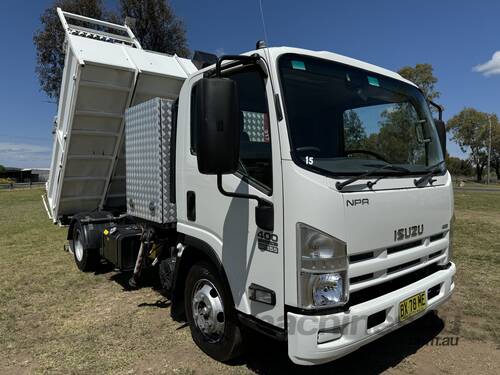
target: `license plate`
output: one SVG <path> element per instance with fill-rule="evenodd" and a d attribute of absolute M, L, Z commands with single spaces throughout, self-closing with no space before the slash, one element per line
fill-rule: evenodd
<path fill-rule="evenodd" d="M 425 310 L 427 306 L 427 299 L 426 292 L 421 292 L 417 294 L 400 302 L 399 307 L 399 321 L 403 321 Z"/>

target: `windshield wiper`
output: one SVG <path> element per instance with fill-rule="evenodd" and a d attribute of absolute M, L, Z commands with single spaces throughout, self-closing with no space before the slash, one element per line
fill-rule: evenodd
<path fill-rule="evenodd" d="M 357 176 L 352 177 L 349 179 L 342 182 L 337 182 L 335 186 L 336 186 L 337 190 L 341 191 L 344 187 L 354 182 L 364 178 L 372 175 L 383 170 L 390 169 L 407 173 L 410 173 L 410 171 L 403 167 L 396 166 L 392 164 L 388 164 L 381 167 L 372 170 Z M 369 181 L 366 185 L 370 188 L 380 179 L 388 176 L 382 176 L 374 182 Z"/>
<path fill-rule="evenodd" d="M 413 180 L 416 187 L 421 187 L 425 186 L 429 183 L 431 184 L 437 180 L 432 178 L 433 174 L 437 172 L 441 169 L 441 165 L 445 163 L 445 160 L 442 160 L 442 161 L 427 168 L 424 170 L 429 172 L 427 173 L 417 180 L 418 179 Z"/>

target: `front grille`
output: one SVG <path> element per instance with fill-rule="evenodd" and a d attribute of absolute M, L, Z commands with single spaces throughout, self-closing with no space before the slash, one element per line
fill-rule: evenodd
<path fill-rule="evenodd" d="M 442 268 L 436 264 L 431 264 L 431 265 L 388 281 L 387 282 L 370 287 L 351 293 L 349 297 L 349 306 L 353 306 L 376 298 L 402 288 L 420 280 L 438 271 Z"/>
<path fill-rule="evenodd" d="M 402 264 L 392 267 L 388 268 L 387 271 L 388 274 L 396 272 L 413 266 L 420 263 L 421 260 L 419 259 L 415 259 L 415 260 Z"/>
<path fill-rule="evenodd" d="M 368 253 L 363 253 L 350 256 L 349 259 L 350 263 L 358 262 L 361 261 L 373 258 L 374 254 L 373 252 L 366 252 Z"/>
<path fill-rule="evenodd" d="M 426 266 L 432 263 L 437 263 L 443 260 L 447 246 L 446 240 L 447 231 L 445 231 L 425 238 L 381 249 L 375 249 L 362 253 L 354 254 L 349 256 L 350 284 L 350 289 L 351 293 L 398 277 L 404 274 Z"/>
<path fill-rule="evenodd" d="M 417 240 L 419 241 L 415 241 L 400 245 L 387 248 L 387 254 L 392 254 L 397 252 L 402 251 L 416 247 L 421 245 L 423 241 L 421 240 Z"/>
<path fill-rule="evenodd" d="M 358 283 L 360 282 L 371 279 L 374 276 L 373 273 L 369 273 L 371 274 L 366 274 L 361 276 L 355 277 L 349 279 L 351 285 L 352 284 Z"/>
<path fill-rule="evenodd" d="M 430 236 L 430 242 L 433 242 L 443 238 L 445 236 L 446 232 L 441 232 L 443 233 L 439 233 L 432 236 Z"/>
<path fill-rule="evenodd" d="M 429 255 L 429 259 L 432 259 L 441 255 L 444 251 L 445 250 L 441 250 L 437 251 Z"/>

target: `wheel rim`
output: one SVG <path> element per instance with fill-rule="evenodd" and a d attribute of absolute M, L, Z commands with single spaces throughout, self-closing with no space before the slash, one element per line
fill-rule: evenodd
<path fill-rule="evenodd" d="M 83 244 L 81 240 L 80 231 L 77 231 L 76 234 L 76 238 L 74 241 L 74 247 L 75 255 L 78 261 L 82 261 L 83 257 Z"/>
<path fill-rule="evenodd" d="M 221 297 L 219 292 L 215 286 L 209 280 L 203 279 L 197 281 L 193 290 L 192 301 L 192 310 L 193 320 L 197 328 L 209 342 L 217 342 L 221 340 L 224 334 L 225 324 L 225 315 Z"/>

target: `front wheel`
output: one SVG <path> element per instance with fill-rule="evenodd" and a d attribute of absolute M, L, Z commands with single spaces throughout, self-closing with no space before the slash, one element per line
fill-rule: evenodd
<path fill-rule="evenodd" d="M 242 343 L 242 338 L 230 292 L 219 279 L 213 266 L 205 262 L 201 262 L 194 265 L 189 272 L 186 281 L 184 298 L 185 302 L 185 309 L 193 340 L 206 354 L 219 361 L 225 362 L 235 358 L 241 353 Z"/>

